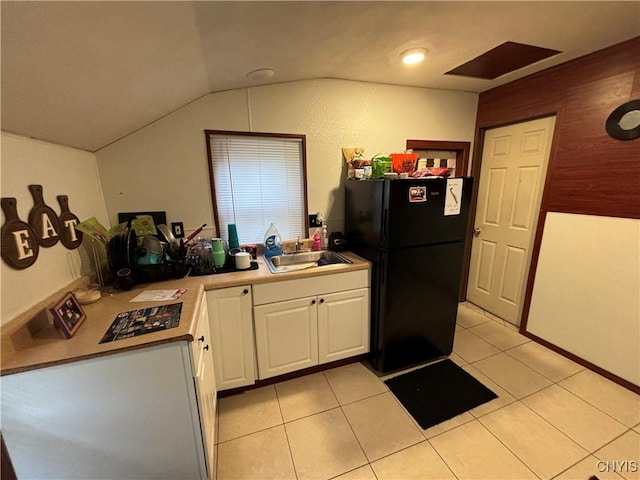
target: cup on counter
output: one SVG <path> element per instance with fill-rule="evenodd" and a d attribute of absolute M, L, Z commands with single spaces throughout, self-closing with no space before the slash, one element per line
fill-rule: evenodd
<path fill-rule="evenodd" d="M 226 258 L 226 254 L 224 250 L 224 244 L 222 239 L 216 238 L 211 239 L 212 249 L 212 255 L 215 268 L 219 268 L 223 266 L 225 262 Z"/>
<path fill-rule="evenodd" d="M 228 224 L 228 237 L 229 249 L 239 248 L 239 243 L 237 229 L 236 224 Z"/>
<path fill-rule="evenodd" d="M 243 251 L 239 251 L 241 252 L 236 253 L 234 257 L 235 261 L 235 268 L 239 270 L 243 270 L 251 268 L 251 258 L 252 258 L 250 253 Z"/>
<path fill-rule="evenodd" d="M 135 281 L 131 269 L 127 268 L 123 268 L 118 270 L 116 274 L 116 287 L 120 290 L 125 291 L 129 290 L 134 287 Z"/>
<path fill-rule="evenodd" d="M 241 249 L 249 253 L 251 256 L 253 260 L 257 259 L 257 245 L 253 244 L 248 244 L 246 245 L 242 245 Z"/>

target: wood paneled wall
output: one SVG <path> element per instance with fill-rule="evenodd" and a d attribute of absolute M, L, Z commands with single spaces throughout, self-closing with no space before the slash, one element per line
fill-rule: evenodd
<path fill-rule="evenodd" d="M 640 47 L 640 36 L 630 40 L 545 70 L 480 94 L 472 171 L 473 176 L 479 177 L 481 165 L 482 141 L 486 129 L 550 115 L 557 115 L 544 192 L 532 252 L 531 262 L 523 306 L 520 332 L 634 391 L 638 391 L 638 387 L 567 351 L 527 332 L 527 323 L 544 224 L 547 212 L 557 212 L 640 219 L 640 138 L 628 141 L 621 141 L 608 137 L 604 124 L 612 111 L 627 101 L 640 98 L 640 63 L 637 58 Z"/>
<path fill-rule="evenodd" d="M 479 175 L 482 136 L 485 129 L 552 114 L 556 114 L 556 125 L 549 164 L 548 178 L 542 208 L 544 212 L 549 211 L 630 218 L 640 218 L 640 139 L 621 141 L 610 138 L 605 131 L 605 122 L 610 113 L 621 104 L 633 99 L 640 99 L 640 36 L 627 41 L 543 71 L 480 94 L 477 119 L 476 147 L 473 164 L 473 176 Z"/>

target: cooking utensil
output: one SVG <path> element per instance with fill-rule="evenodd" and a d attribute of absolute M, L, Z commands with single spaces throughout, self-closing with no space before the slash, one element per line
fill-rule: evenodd
<path fill-rule="evenodd" d="M 75 249 L 79 247 L 82 242 L 83 237 L 83 233 L 75 229 L 75 225 L 80 223 L 79 218 L 69 210 L 68 197 L 67 195 L 59 195 L 56 197 L 61 208 L 61 212 L 59 218 L 60 227 L 59 236 L 61 243 L 68 249 Z"/>
<path fill-rule="evenodd" d="M 160 235 L 161 239 L 170 245 L 178 244 L 177 240 L 170 229 L 164 224 L 155 225 Z"/>
<path fill-rule="evenodd" d="M 191 241 L 197 235 L 198 235 L 207 224 L 206 223 L 204 224 L 193 232 L 193 233 L 188 236 L 184 243 L 185 243 L 185 245 Z"/>
<path fill-rule="evenodd" d="M 0 204 L 5 216 L 5 222 L 0 230 L 0 236 L 2 241 L 0 251 L 2 259 L 10 266 L 15 269 L 24 269 L 30 267 L 36 261 L 39 251 L 39 245 L 34 232 L 26 222 L 20 220 L 17 211 L 17 202 L 16 198 L 10 197 L 0 199 Z"/>
<path fill-rule="evenodd" d="M 109 241 L 107 248 L 108 259 L 111 270 L 115 271 L 117 267 L 116 256 L 116 243 L 119 235 L 114 235 Z"/>
<path fill-rule="evenodd" d="M 57 215 L 53 209 L 45 204 L 43 196 L 43 190 L 42 185 L 29 185 L 28 187 L 34 201 L 34 205 L 29 213 L 28 222 L 32 227 L 36 235 L 36 239 L 39 245 L 47 248 L 56 244 L 59 240 L 60 224 Z"/>
<path fill-rule="evenodd" d="M 161 242 L 158 238 L 152 235 L 145 235 L 142 239 L 142 246 L 135 250 L 140 250 L 143 252 L 141 256 L 139 251 L 137 254 L 138 258 L 137 263 L 143 265 L 158 264 L 163 262 L 166 243 Z"/>
<path fill-rule="evenodd" d="M 152 235 L 145 235 L 142 239 L 142 244 L 145 249 L 149 252 L 161 255 L 163 254 L 163 243 L 159 239 Z"/>
<path fill-rule="evenodd" d="M 128 267 L 126 252 L 126 242 L 128 234 L 119 233 L 113 236 L 109 242 L 108 248 L 109 256 L 109 260 L 112 271 L 116 271 L 121 268 Z"/>
<path fill-rule="evenodd" d="M 137 238 L 135 230 L 131 228 L 128 233 L 126 237 L 124 258 L 126 263 L 126 266 L 131 268 L 133 265 L 134 251 L 137 245 Z"/>

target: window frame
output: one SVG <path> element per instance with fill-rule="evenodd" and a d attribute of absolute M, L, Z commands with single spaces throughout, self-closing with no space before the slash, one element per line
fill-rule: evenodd
<path fill-rule="evenodd" d="M 304 230 L 303 235 L 304 239 L 308 236 L 309 226 L 308 203 L 307 176 L 306 134 L 290 134 L 267 132 L 252 132 L 240 131 L 214 130 L 204 129 L 205 137 L 210 189 L 216 235 L 221 238 L 217 200 L 215 186 L 214 170 L 213 165 L 211 149 L 211 135 L 230 136 L 258 137 L 267 138 L 294 139 L 301 141 L 302 152 L 301 165 L 303 181 L 303 217 Z"/>

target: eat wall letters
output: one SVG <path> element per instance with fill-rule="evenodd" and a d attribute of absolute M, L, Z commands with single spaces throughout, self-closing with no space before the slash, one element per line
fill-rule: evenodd
<path fill-rule="evenodd" d="M 58 216 L 53 209 L 45 204 L 41 185 L 28 185 L 34 201 L 34 205 L 30 211 L 27 224 L 19 218 L 17 210 L 17 198 L 7 197 L 0 199 L 0 203 L 5 216 L 5 222 L 2 227 L 0 235 L 2 244 L 0 250 L 2 259 L 11 267 L 17 269 L 25 269 L 34 264 L 37 259 L 40 247 L 51 247 L 60 241 L 69 250 L 79 248 L 84 234 L 74 228 L 79 222 L 78 217 L 69 211 L 68 196 L 59 194 L 57 198 L 61 208 L 61 212 Z"/>

